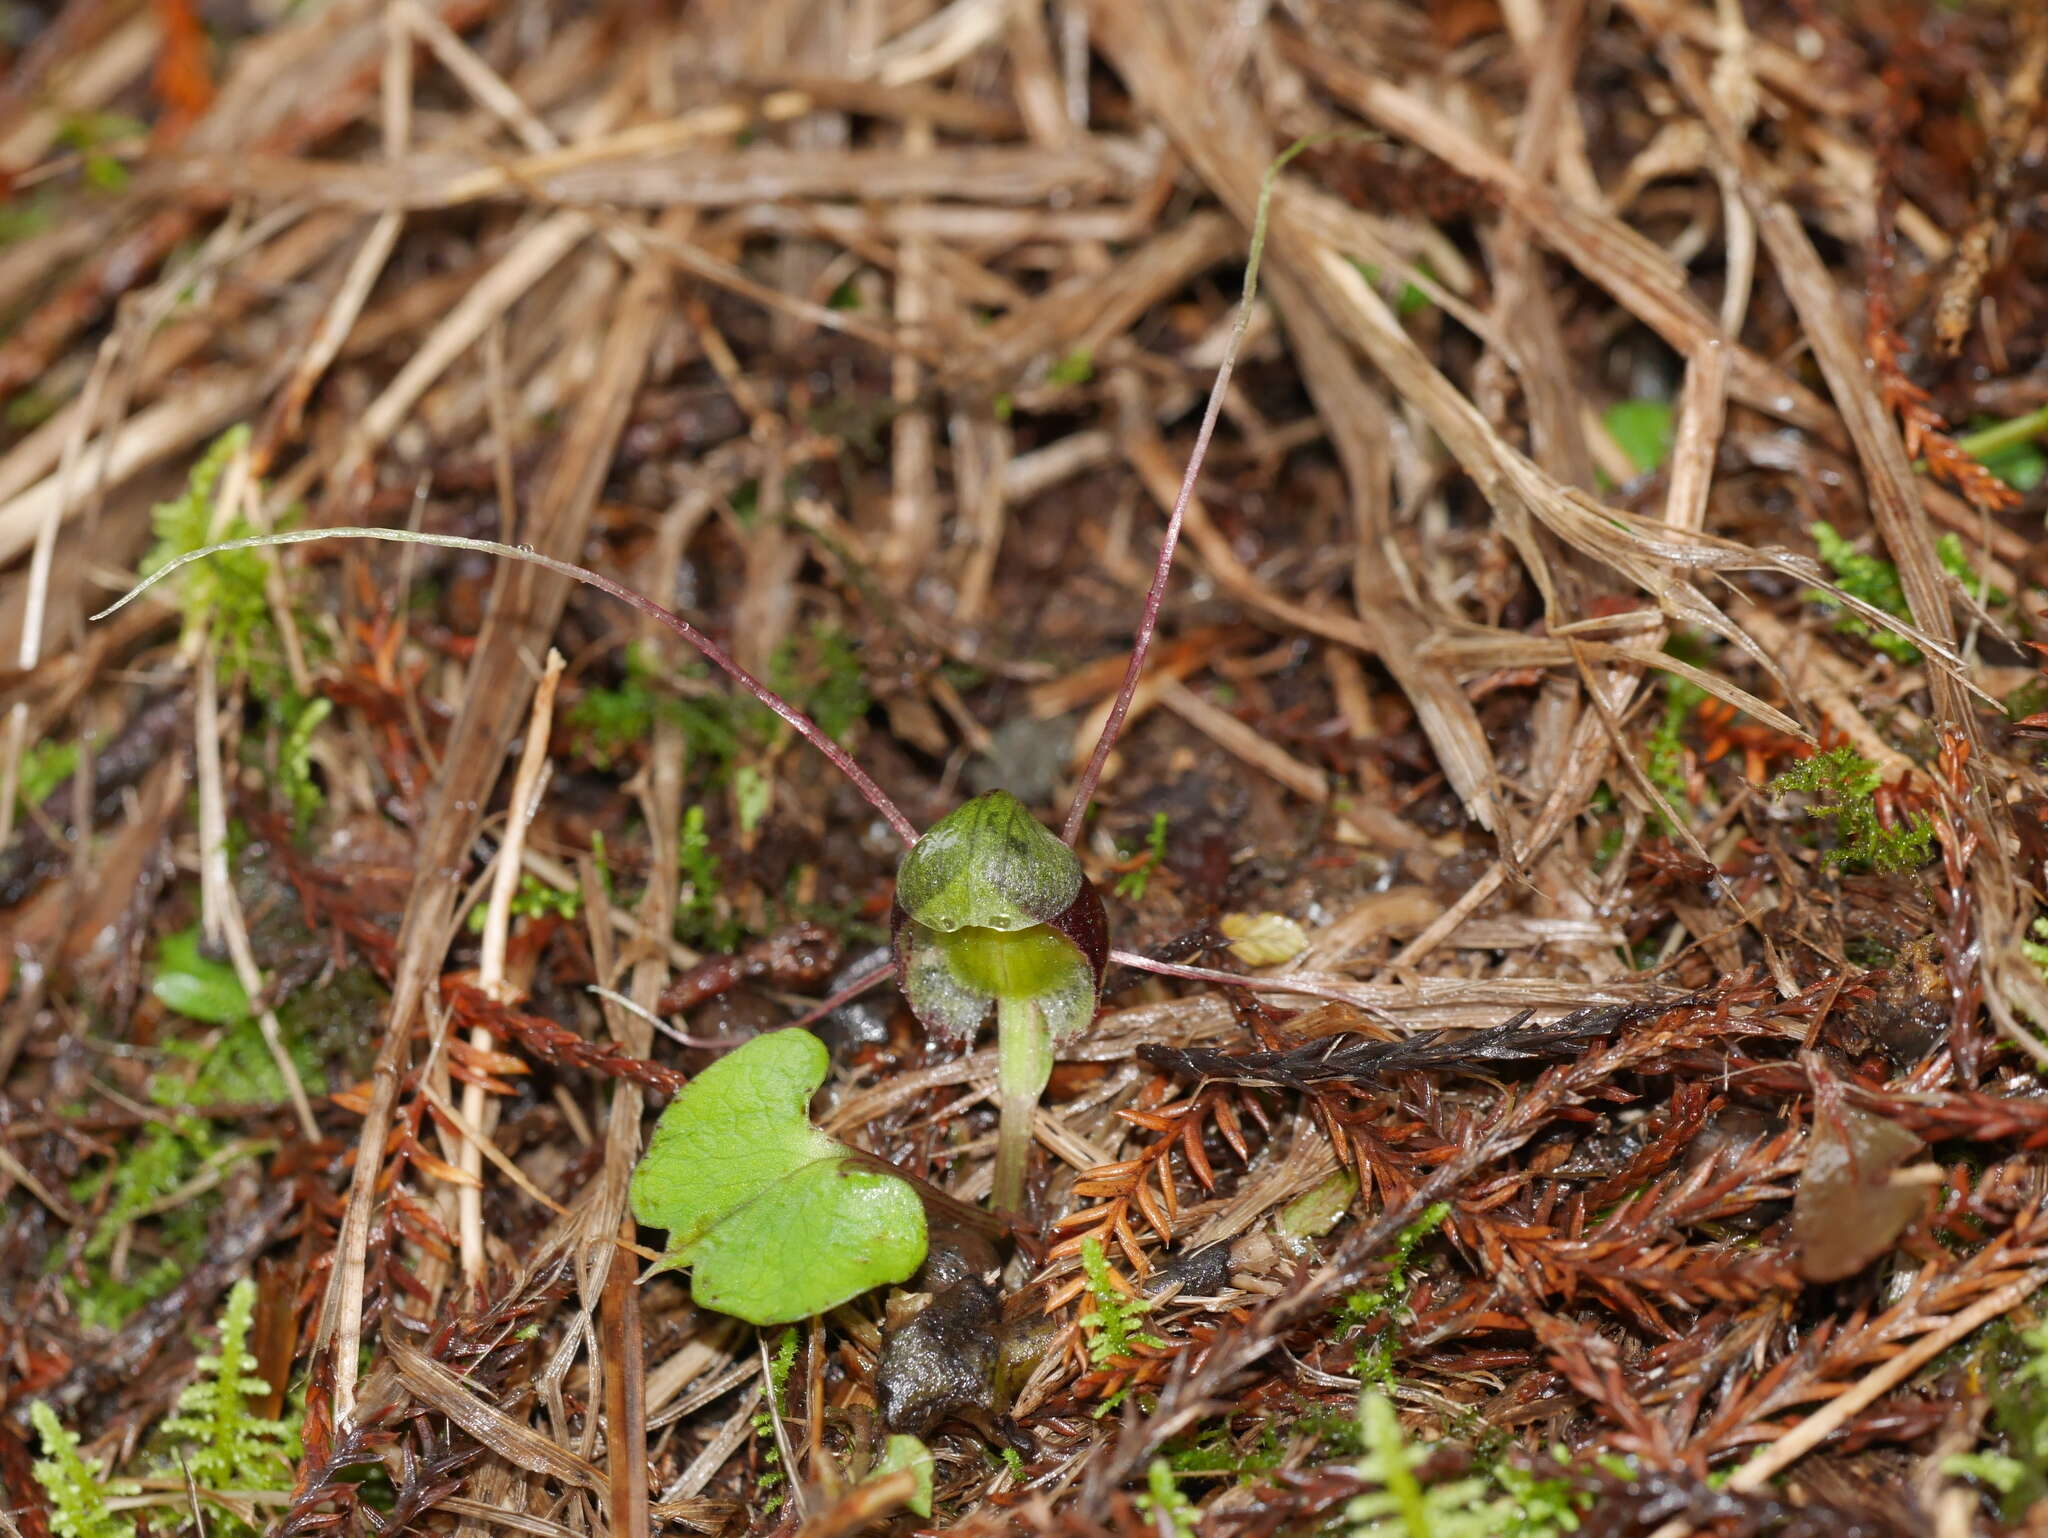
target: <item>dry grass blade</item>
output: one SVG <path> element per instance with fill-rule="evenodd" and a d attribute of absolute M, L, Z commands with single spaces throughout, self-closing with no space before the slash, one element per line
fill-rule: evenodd
<path fill-rule="evenodd" d="M 157 1531 L 614 1533 L 1272 1537 L 1339 1530 L 1898 1538 L 2018 1530 L 2048 1497 L 2028 1450 L 2048 1416 L 2042 1332 L 2048 905 L 2048 587 L 2048 187 L 2040 174 L 2048 27 L 2001 0 L 1784 8 L 1726 1 L 714 0 L 644 16 L 606 0 L 360 0 L 204 14 L 189 0 L 80 0 L 11 17 L 0 122 L 0 1086 L 0 1502 L 25 1534 L 79 1526 L 39 1478 L 52 1410 Z M 716 1267 L 668 1269 L 632 1198 L 656 1114 L 734 1048 L 795 1024 L 827 1048 L 810 1122 L 922 1199 L 924 1267 L 807 1320 L 760 1329 L 709 1307 Z M 1107 916 L 1098 1010 L 1055 1043 L 1018 1211 L 992 1214 L 1001 1052 L 921 1031 L 897 978 L 895 873 L 919 831 L 997 787 L 1066 829 Z M 265 1389 L 238 1402 L 298 1424 L 294 1458 L 210 1473 L 172 1417 L 241 1311 Z M 747 1253 L 757 1271 L 811 1263 L 795 1221 Z M 139 571 L 151 602 L 90 617 Z"/>

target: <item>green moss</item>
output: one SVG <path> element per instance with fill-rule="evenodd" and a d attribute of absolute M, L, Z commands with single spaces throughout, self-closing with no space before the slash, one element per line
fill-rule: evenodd
<path fill-rule="evenodd" d="M 82 1455 L 78 1438 L 63 1427 L 51 1405 L 37 1400 L 29 1405 L 30 1418 L 47 1455 L 32 1464 L 32 1472 L 48 1503 L 50 1530 L 60 1538 L 134 1538 L 134 1521 L 109 1510 L 110 1497 L 135 1493 L 134 1483 L 109 1479 L 103 1465 Z"/>
<path fill-rule="evenodd" d="M 1848 594 L 1903 620 L 1911 617 L 1896 567 L 1890 560 L 1861 551 L 1825 521 L 1817 521 L 1808 527 L 1821 560 L 1831 569 L 1838 585 Z M 1840 612 L 1833 626 L 1838 632 L 1866 638 L 1874 648 L 1904 665 L 1919 661 L 1919 650 L 1901 636 L 1877 628 L 1855 613 Z M 1841 603 L 1829 593 L 1810 589 L 1805 596 L 1830 611 L 1841 611 Z"/>
<path fill-rule="evenodd" d="M 249 697 L 261 708 L 276 738 L 275 786 L 297 827 L 308 825 L 324 799 L 312 774 L 311 750 L 314 733 L 333 710 L 328 700 L 302 698 L 294 689 L 269 592 L 270 560 L 262 550 L 240 550 L 223 553 L 184 570 L 174 582 L 188 635 L 204 630 L 212 642 L 225 674 L 246 680 Z M 261 531 L 238 513 L 216 523 L 216 500 L 228 467 L 249 442 L 248 427 L 239 424 L 220 436 L 191 469 L 183 493 L 152 508 L 153 545 L 139 567 L 145 576 L 210 543 L 253 536 Z M 302 652 L 317 657 L 325 631 L 302 614 L 294 624 Z M 262 759 L 254 740 L 245 744 L 249 767 L 261 767 Z M 287 528 L 297 514 L 294 508 L 278 523 Z"/>
<path fill-rule="evenodd" d="M 324 796 L 312 773 L 311 749 L 315 732 L 333 711 L 332 702 L 324 698 L 299 699 L 295 696 L 279 700 L 276 718 L 281 729 L 277 763 L 277 789 L 282 795 L 298 828 L 309 826 L 324 802 Z"/>
<path fill-rule="evenodd" d="M 40 806 L 76 768 L 79 757 L 78 743 L 52 740 L 31 744 L 21 756 L 17 782 L 17 806 L 22 809 Z"/>
<path fill-rule="evenodd" d="M 1142 900 L 1148 888 L 1150 879 L 1164 859 L 1167 843 L 1169 819 L 1166 813 L 1158 812 L 1153 815 L 1142 861 L 1118 877 L 1114 889 L 1118 895 L 1132 901 Z"/>
<path fill-rule="evenodd" d="M 680 701 L 659 687 L 655 662 L 648 648 L 636 642 L 625 647 L 623 654 L 624 678 L 615 688 L 585 688 L 566 713 L 574 748 L 599 770 L 607 770 L 632 757 L 651 737 L 658 718 L 681 718 Z"/>
<path fill-rule="evenodd" d="M 88 1262 L 107 1256 L 118 1233 L 195 1176 L 202 1165 L 220 1151 L 212 1126 L 195 1116 L 183 1115 L 144 1126 L 122 1158 L 100 1170 L 80 1177 L 72 1183 L 72 1196 L 83 1204 L 104 1205 L 82 1252 Z"/>
<path fill-rule="evenodd" d="M 1978 1336 L 1974 1373 L 1986 1384 L 1992 1404 L 1991 1433 L 1975 1450 L 1945 1459 L 1944 1472 L 1983 1483 L 1998 1494 L 2006 1521 L 2019 1522 L 2029 1509 L 2048 1496 L 2048 1320 L 2020 1330 L 2002 1319 Z"/>
<path fill-rule="evenodd" d="M 723 952 L 735 949 L 744 934 L 723 895 L 723 882 L 717 859 L 711 850 L 702 805 L 691 805 L 685 812 L 679 835 L 679 867 L 683 882 L 677 906 L 675 929 L 678 939 L 697 948 Z"/>
<path fill-rule="evenodd" d="M 872 707 L 858 648 L 846 631 L 823 624 L 812 627 L 805 639 L 791 639 L 780 648 L 769 673 L 776 689 L 800 705 L 834 741 L 843 742 Z"/>
<path fill-rule="evenodd" d="M 2029 679 L 2007 695 L 2002 703 L 2009 720 L 2016 721 L 2048 710 L 2048 675 L 2038 675 Z"/>
<path fill-rule="evenodd" d="M 528 873 L 523 873 L 510 906 L 510 913 L 515 918 L 532 920 L 550 916 L 573 920 L 580 914 L 582 898 L 579 890 L 557 888 Z M 488 919 L 488 906 L 480 903 L 471 908 L 465 923 L 470 933 L 481 933 Z"/>
<path fill-rule="evenodd" d="M 1146 1493 L 1136 1497 L 1135 1505 L 1150 1521 L 1154 1530 L 1166 1538 L 1195 1538 L 1200 1515 L 1199 1509 L 1180 1489 L 1174 1470 L 1166 1459 L 1154 1457 L 1148 1466 Z"/>
<path fill-rule="evenodd" d="M 1462 1477 L 1425 1483 L 1418 1474 L 1425 1450 L 1410 1446 L 1389 1396 L 1370 1387 L 1361 1393 L 1358 1416 L 1363 1451 L 1358 1473 L 1379 1487 L 1353 1499 L 1346 1512 L 1351 1538 L 1557 1538 L 1576 1531 L 1593 1498 L 1579 1482 L 1568 1475 L 1542 1477 L 1506 1465 Z"/>
<path fill-rule="evenodd" d="M 1708 698 L 1706 691 L 1684 678 L 1672 676 L 1667 679 L 1664 715 L 1649 735 L 1644 762 L 1645 776 L 1664 796 L 1674 810 L 1688 806 L 1689 798 L 1685 764 L 1684 730 L 1695 710 Z M 1657 821 L 1660 825 L 1664 822 L 1660 813 Z"/>
<path fill-rule="evenodd" d="M 1428 294 L 1413 282 L 1404 282 L 1394 304 L 1397 316 L 1403 320 L 1411 318 L 1431 308 L 1433 303 Z M 1381 285 L 1382 271 L 1377 265 L 1351 259 L 1354 267 L 1377 290 Z M 1435 278 L 1434 270 L 1426 260 L 1418 259 L 1414 264 L 1414 270 L 1426 277 Z"/>
<path fill-rule="evenodd" d="M 1978 573 L 1970 561 L 1964 544 L 1957 534 L 1948 531 L 1937 538 L 1935 547 L 1937 558 L 1944 570 L 1954 577 L 1979 601 L 1988 605 L 2000 605 L 2010 601 L 2010 595 L 1989 585 Z"/>
<path fill-rule="evenodd" d="M 1844 745 L 1802 761 L 1771 779 L 1764 789 L 1775 800 L 1790 794 L 1808 795 L 1807 816 L 1833 824 L 1838 844 L 1825 855 L 1831 863 L 1861 866 L 1880 873 L 1902 873 L 1916 869 L 1932 857 L 1932 827 L 1924 816 L 1915 815 L 1907 823 L 1886 828 L 1876 812 L 1874 793 L 1881 781 L 1874 766 Z"/>
<path fill-rule="evenodd" d="M 128 167 L 108 150 L 110 146 L 147 137 L 147 127 L 132 117 L 112 112 L 79 112 L 66 116 L 58 136 L 58 144 L 81 154 L 83 177 L 88 186 L 103 192 L 114 193 L 124 190 L 130 179 Z"/>
<path fill-rule="evenodd" d="M 184 1187 L 267 1150 L 267 1143 L 235 1136 L 232 1125 L 199 1114 L 208 1107 L 282 1104 L 289 1089 L 232 970 L 199 954 L 196 930 L 170 936 L 160 946 L 151 978 L 152 991 L 178 1012 L 165 1018 L 175 1028 L 180 1016 L 215 1028 L 179 1035 L 168 1029 L 160 1047 L 163 1057 L 142 1095 L 167 1114 L 125 1139 L 117 1156 L 102 1160 L 71 1183 L 71 1195 L 97 1216 L 62 1284 L 80 1320 L 90 1328 L 112 1330 L 187 1274 L 203 1255 L 216 1194 L 205 1188 L 166 1206 L 165 1200 Z M 380 992 L 365 970 L 351 967 L 320 991 L 301 991 L 278 1008 L 280 1036 L 303 1082 L 318 1086 L 326 1077 L 326 1056 L 364 1048 L 362 1020 L 374 1016 Z M 133 1225 L 134 1243 L 118 1271 L 110 1264 L 119 1235 Z"/>
<path fill-rule="evenodd" d="M 1839 586 L 1847 593 L 1905 622 L 1912 618 L 1896 566 L 1888 559 L 1864 552 L 1822 520 L 1808 527 L 1821 559 L 1830 567 Z M 1989 587 L 1972 566 L 1962 542 L 1955 533 L 1945 533 L 1936 540 L 1935 550 L 1942 567 L 1982 601 L 1990 605 L 2007 602 L 2010 596 Z M 1838 632 L 1866 638 L 1873 648 L 1903 664 L 1919 662 L 1921 652 L 1902 636 L 1877 628 L 1857 614 L 1840 612 L 1833 626 Z M 1831 594 L 1809 589 L 1805 597 L 1834 612 L 1843 607 Z"/>
<path fill-rule="evenodd" d="M 1087 384 L 1094 376 L 1092 350 L 1085 348 L 1075 348 L 1050 365 L 1047 374 L 1048 383 L 1056 386 L 1075 387 Z"/>
<path fill-rule="evenodd" d="M 198 1358 L 201 1378 L 181 1392 L 174 1411 L 162 1424 L 161 1431 L 178 1449 L 168 1467 L 186 1471 L 201 1489 L 211 1491 L 273 1491 L 290 1489 L 296 1429 L 286 1421 L 255 1415 L 250 1400 L 271 1390 L 256 1374 L 258 1363 L 246 1348 L 256 1299 L 255 1283 L 244 1277 L 231 1288 L 219 1326 L 219 1351 Z M 224 1520 L 237 1531 L 249 1530 L 229 1517 Z"/>
<path fill-rule="evenodd" d="M 768 1365 L 769 1397 L 771 1406 L 777 1415 L 786 1413 L 788 1381 L 792 1373 L 799 1345 L 797 1329 L 790 1327 L 782 1331 Z"/>
<path fill-rule="evenodd" d="M 289 1089 L 257 1021 L 247 1018 L 227 1028 L 211 1041 L 166 1043 L 166 1052 L 195 1065 L 190 1077 L 162 1071 L 152 1077 L 149 1094 L 155 1103 L 176 1108 L 279 1104 L 289 1096 Z M 318 1084 L 324 1072 L 320 1052 L 302 1033 L 288 1029 L 280 1016 L 280 1026 L 286 1047 L 303 1083 Z"/>
<path fill-rule="evenodd" d="M 1150 1304 L 1123 1291 L 1115 1281 L 1099 1240 L 1091 1234 L 1082 1244 L 1081 1255 L 1093 1310 L 1081 1320 L 1092 1362 L 1100 1368 L 1116 1358 L 1128 1356 L 1133 1344 L 1164 1348 L 1168 1343 L 1141 1330 L 1140 1323 Z"/>
<path fill-rule="evenodd" d="M 720 691 L 690 698 L 677 693 L 672 682 L 709 680 L 708 665 L 688 662 L 666 676 L 650 651 L 636 643 L 626 648 L 623 679 L 616 687 L 585 690 L 568 712 L 568 719 L 578 751 L 602 771 L 633 758 L 661 721 L 672 721 L 680 728 L 692 773 L 705 787 L 723 786 L 743 759 L 763 753 L 787 727 L 773 713 L 752 698 Z M 821 624 L 777 647 L 764 681 L 814 720 L 833 740 L 844 740 L 872 707 L 857 647 L 846 631 Z"/>
<path fill-rule="evenodd" d="M 267 684 L 281 679 L 278 646 L 266 591 L 268 563 L 262 551 L 241 550 L 224 553 L 187 569 L 174 580 L 188 630 L 203 627 L 212 635 L 226 664 L 236 672 L 262 672 Z M 249 428 L 238 424 L 215 441 L 191 470 L 185 490 L 175 498 L 156 504 L 151 513 L 155 542 L 139 568 L 144 576 L 209 543 L 252 536 L 260 531 L 238 514 L 226 519 L 214 530 L 215 498 L 228 465 L 249 443 Z"/>
<path fill-rule="evenodd" d="M 1442 1226 L 1451 1212 L 1448 1203 L 1440 1202 L 1432 1204 L 1398 1234 L 1388 1257 L 1388 1275 L 1379 1287 L 1352 1293 L 1337 1313 L 1340 1332 L 1365 1331 L 1366 1337 L 1358 1352 L 1355 1371 L 1362 1381 L 1391 1388 L 1394 1381 L 1393 1362 L 1399 1346 L 1399 1328 L 1410 1316 L 1406 1301 L 1411 1284 L 1410 1269 L 1415 1249 Z"/>

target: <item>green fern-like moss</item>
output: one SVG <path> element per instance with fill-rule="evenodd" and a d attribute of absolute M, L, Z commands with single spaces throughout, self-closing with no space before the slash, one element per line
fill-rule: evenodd
<path fill-rule="evenodd" d="M 174 1411 L 162 1424 L 163 1434 L 184 1447 L 178 1462 L 203 1490 L 272 1490 L 289 1488 L 291 1445 L 295 1434 L 288 1422 L 259 1416 L 251 1409 L 251 1398 L 269 1393 L 269 1386 L 256 1376 L 257 1360 L 246 1350 L 256 1296 L 255 1285 L 245 1277 L 231 1288 L 221 1321 L 219 1351 L 198 1359 L 202 1377 L 182 1391 Z"/>
<path fill-rule="evenodd" d="M 98 1460 L 89 1460 L 81 1453 L 79 1439 L 65 1428 L 50 1405 L 39 1400 L 28 1406 L 31 1420 L 47 1456 L 33 1463 L 32 1472 L 47 1499 L 49 1527 L 58 1538 L 133 1538 L 135 1530 L 133 1521 L 112 1511 L 108 1503 L 113 1496 L 134 1493 L 137 1487 L 131 1482 L 111 1479 Z"/>
<path fill-rule="evenodd" d="M 1149 1310 L 1149 1304 L 1124 1292 L 1114 1281 L 1111 1268 L 1099 1240 L 1093 1234 L 1083 1241 L 1081 1252 L 1089 1296 L 1094 1304 L 1093 1314 L 1083 1317 L 1083 1330 L 1087 1336 L 1091 1357 L 1099 1367 L 1128 1354 L 1134 1343 L 1163 1348 L 1168 1343 L 1142 1330 L 1140 1321 Z"/>

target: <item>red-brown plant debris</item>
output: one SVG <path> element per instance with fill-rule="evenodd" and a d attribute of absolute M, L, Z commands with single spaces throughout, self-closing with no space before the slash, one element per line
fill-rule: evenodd
<path fill-rule="evenodd" d="M 41 1401 L 138 1493 L 109 1531 L 310 1534 L 1362 1534 L 1396 1470 L 1360 1436 L 1361 1395 L 1394 1405 L 1427 1532 L 1644 1538 L 2041 1532 L 2048 1523 L 2048 1173 L 2048 785 L 2043 779 L 2048 243 L 2048 26 L 2027 5 L 1351 0 L 818 0 L 663 7 L 445 0 L 212 8 L 171 0 L 27 5 L 0 37 L 0 819 L 0 1518 L 29 1538 L 61 1531 L 27 1406 Z M 976 1210 L 994 1145 L 993 1054 L 923 1038 L 879 965 L 898 851 L 866 802 L 802 744 L 601 595 L 446 549 L 297 545 L 87 622 L 156 546 L 259 527 L 369 523 L 519 541 L 674 604 L 834 732 L 919 827 L 996 784 L 1053 813 L 1107 708 L 1240 286 L 1262 179 L 1305 139 L 1274 183 L 1260 292 L 1133 713 L 1079 843 L 1123 949 L 1247 976 L 1239 988 L 1120 970 L 1042 1103 L 1027 1208 L 1003 1229 Z M 809 1015 L 833 1053 L 816 1120 L 924 1185 L 936 1242 L 990 1258 L 768 1333 L 697 1308 L 626 1207 L 650 1115 L 727 1046 Z M 301 1425 L 290 1476 L 266 1491 L 189 1489 L 163 1425 L 241 1280 L 254 1282 L 255 1412 Z M 919 1307 L 968 1319 L 955 1354 L 1001 1372 L 945 1391 L 929 1520 L 877 1485 L 883 1364 Z M 1232 915 L 1283 938 L 1299 995 L 1231 953 Z M 251 430 L 208 497 L 151 517 L 234 424 Z M 549 647 L 565 659 L 552 713 L 528 714 Z M 490 869 L 518 846 L 517 897 L 494 909 Z"/>

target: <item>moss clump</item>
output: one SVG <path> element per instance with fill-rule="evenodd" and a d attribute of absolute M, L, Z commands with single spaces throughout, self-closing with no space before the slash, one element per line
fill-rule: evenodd
<path fill-rule="evenodd" d="M 1807 759 L 1774 777 L 1764 789 L 1775 800 L 1794 793 L 1808 795 L 1807 817 L 1833 823 L 1838 843 L 1824 858 L 1835 864 L 1860 866 L 1882 874 L 1905 873 L 1924 865 L 1932 854 L 1932 827 L 1924 816 L 1916 814 L 1905 823 L 1887 826 L 1876 809 L 1875 793 L 1881 781 L 1875 766 L 1844 745 Z"/>

